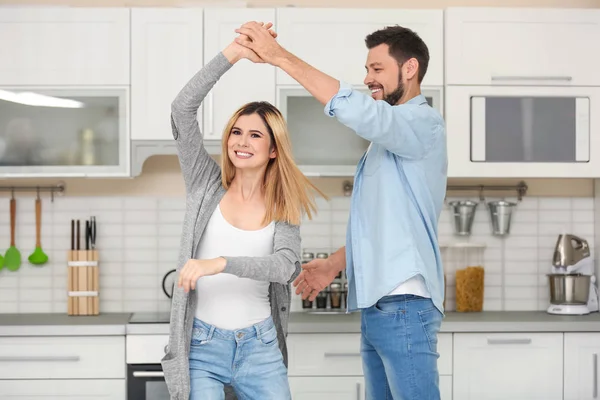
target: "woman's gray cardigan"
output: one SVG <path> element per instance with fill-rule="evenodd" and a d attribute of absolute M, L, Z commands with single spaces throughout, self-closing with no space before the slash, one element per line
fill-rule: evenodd
<path fill-rule="evenodd" d="M 206 151 L 197 119 L 197 113 L 202 101 L 222 75 L 232 66 L 223 54 L 219 53 L 194 76 L 180 92 L 172 103 L 171 122 L 186 191 L 186 207 L 177 270 L 181 269 L 194 254 L 209 219 L 225 193 L 221 180 L 221 169 Z M 287 351 L 286 340 L 291 294 L 290 284 L 300 273 L 300 258 L 301 242 L 299 226 L 277 221 L 275 226 L 273 254 L 265 257 L 225 257 L 227 261 L 224 272 L 251 279 L 270 282 L 269 291 L 271 314 L 275 324 L 280 348 L 287 367 Z M 170 318 L 170 333 L 167 351 L 161 363 L 171 400 L 188 400 L 190 391 L 189 355 L 192 327 L 196 304 L 196 296 L 194 291 L 186 293 L 176 285 L 173 293 Z M 235 398 L 231 390 L 227 390 L 228 398 Z"/>

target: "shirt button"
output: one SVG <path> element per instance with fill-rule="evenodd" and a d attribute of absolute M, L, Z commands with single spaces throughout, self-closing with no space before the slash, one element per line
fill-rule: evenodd
<path fill-rule="evenodd" d="M 281 310 L 281 311 L 285 312 L 287 308 L 286 307 L 282 307 Z"/>

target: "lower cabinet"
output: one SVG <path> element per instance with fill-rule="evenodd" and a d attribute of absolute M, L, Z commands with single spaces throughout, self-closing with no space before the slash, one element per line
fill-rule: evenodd
<path fill-rule="evenodd" d="M 86 380 L 63 380 L 55 379 L 53 380 L 4 380 L 0 381 L 0 399 L 5 400 L 62 400 L 66 399 L 89 400 L 126 400 L 126 379 Z"/>
<path fill-rule="evenodd" d="M 563 333 L 455 333 L 454 341 L 453 398 L 463 400 L 563 400 Z"/>
<path fill-rule="evenodd" d="M 365 400 L 365 383 L 360 352 L 360 334 L 290 334 L 287 339 L 289 362 L 289 378 L 292 396 L 293 400 Z M 451 333 L 443 333 L 438 336 L 438 351 L 440 355 L 438 366 L 440 374 L 439 387 L 442 400 L 452 400 L 452 390 L 453 346 Z"/>
<path fill-rule="evenodd" d="M 289 377 L 292 399 L 295 400 L 365 400 L 364 377 Z"/>
<path fill-rule="evenodd" d="M 600 399 L 599 374 L 600 340 L 600 333 L 564 333 L 564 400 L 595 400 Z"/>

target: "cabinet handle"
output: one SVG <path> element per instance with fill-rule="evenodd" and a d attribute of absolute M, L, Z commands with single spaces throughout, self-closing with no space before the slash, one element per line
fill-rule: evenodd
<path fill-rule="evenodd" d="M 158 377 L 164 377 L 164 372 L 162 371 L 134 371 L 133 373 L 133 377 L 139 378 Z"/>
<path fill-rule="evenodd" d="M 208 95 L 207 101 L 208 109 L 207 113 L 208 121 L 208 128 L 209 132 L 205 133 L 205 137 L 207 135 L 212 136 L 214 133 L 214 97 L 212 89 L 211 91 Z"/>
<path fill-rule="evenodd" d="M 362 383 L 358 382 L 356 384 L 356 396 L 357 400 L 361 400 L 362 396 L 361 395 L 361 384 Z"/>
<path fill-rule="evenodd" d="M 0 356 L 0 362 L 62 362 L 76 362 L 80 360 L 80 356 Z"/>
<path fill-rule="evenodd" d="M 323 354 L 326 357 L 360 357 L 360 353 L 333 353 L 327 352 Z"/>
<path fill-rule="evenodd" d="M 552 81 L 571 81 L 573 77 L 569 76 L 491 76 L 492 81 L 545 81 L 549 80 Z"/>
<path fill-rule="evenodd" d="M 593 357 L 593 398 L 597 398 L 598 392 L 598 354 L 594 352 Z"/>
<path fill-rule="evenodd" d="M 487 343 L 491 345 L 496 345 L 515 344 L 531 344 L 532 340 L 528 338 L 523 338 L 525 339 L 489 339 L 488 338 Z"/>

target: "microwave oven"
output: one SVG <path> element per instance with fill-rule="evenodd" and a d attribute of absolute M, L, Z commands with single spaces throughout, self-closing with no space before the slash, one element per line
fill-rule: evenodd
<path fill-rule="evenodd" d="M 452 177 L 505 177 L 509 178 L 540 177 L 600 177 L 600 135 L 595 134 L 600 128 L 598 117 L 600 113 L 600 87 L 513 86 L 447 86 L 446 91 L 446 117 L 449 161 L 448 174 Z"/>

